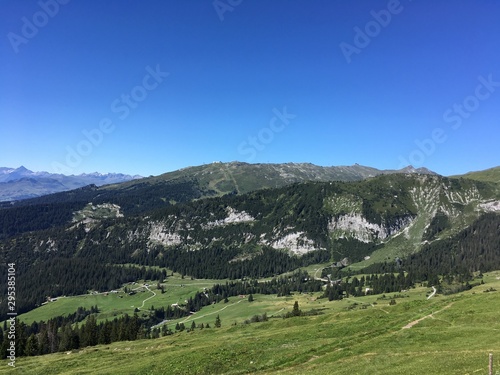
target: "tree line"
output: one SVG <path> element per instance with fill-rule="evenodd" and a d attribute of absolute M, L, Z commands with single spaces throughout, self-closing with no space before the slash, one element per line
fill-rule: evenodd
<path fill-rule="evenodd" d="M 412 276 L 403 272 L 399 272 L 398 274 L 390 273 L 379 275 L 378 274 L 363 276 L 358 279 L 355 275 L 349 282 L 341 283 L 329 283 L 326 288 L 322 296 L 331 300 L 340 300 L 347 297 L 357 297 L 366 295 L 399 292 L 406 290 L 414 286 L 413 280 Z"/>
<path fill-rule="evenodd" d="M 472 272 L 485 272 L 500 269 L 500 215 L 493 213 L 487 213 L 478 218 L 473 224 L 452 237 L 425 244 L 420 252 L 411 255 L 398 262 L 386 262 L 374 264 L 360 271 L 360 273 L 378 273 L 406 271 L 410 276 L 413 283 L 426 281 L 437 286 L 439 282 L 439 276 L 458 280 L 465 282 L 472 279 Z"/>

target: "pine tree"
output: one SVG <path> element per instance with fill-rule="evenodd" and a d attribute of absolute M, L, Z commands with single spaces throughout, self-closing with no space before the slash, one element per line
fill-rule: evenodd
<path fill-rule="evenodd" d="M 26 343 L 28 338 L 27 333 L 27 327 L 25 323 L 19 321 L 16 317 L 15 324 L 17 329 L 16 330 L 16 355 L 21 356 L 25 355 L 25 353 Z"/>
<path fill-rule="evenodd" d="M 34 333 L 32 333 L 29 337 L 27 341 L 26 348 L 26 352 L 25 354 L 29 356 L 34 356 L 39 354 L 38 347 L 38 340 Z"/>
<path fill-rule="evenodd" d="M 92 346 L 97 345 L 98 341 L 98 332 L 96 323 L 96 319 L 94 315 L 90 315 L 87 320 L 86 324 L 82 327 L 82 336 L 83 341 L 82 342 L 82 346 Z"/>
<path fill-rule="evenodd" d="M 106 320 L 105 322 L 100 324 L 99 326 L 98 333 L 98 344 L 110 344 L 111 342 L 111 324 L 110 322 Z"/>
<path fill-rule="evenodd" d="M 64 324 L 61 328 L 61 338 L 59 344 L 59 351 L 67 351 L 73 349 L 72 346 L 72 331 L 71 326 L 68 322 L 68 324 Z"/>
<path fill-rule="evenodd" d="M 300 316 L 301 314 L 301 309 L 300 311 L 298 301 L 295 301 L 292 312 L 292 316 Z"/>
<path fill-rule="evenodd" d="M 216 328 L 220 328 L 221 326 L 221 322 L 220 317 L 218 314 L 215 321 L 215 326 Z"/>
<path fill-rule="evenodd" d="M 166 336 L 168 333 L 168 329 L 167 324 L 164 324 L 161 329 L 162 335 L 162 336 Z"/>
<path fill-rule="evenodd" d="M 50 349 L 50 345 L 48 335 L 47 329 L 46 325 L 43 325 L 38 336 L 38 344 L 39 352 L 41 355 L 46 354 L 48 354 Z"/>
<path fill-rule="evenodd" d="M 8 339 L 8 335 L 6 334 L 0 346 L 0 359 L 5 359 L 7 356 L 8 350 L 10 343 L 10 342 Z"/>

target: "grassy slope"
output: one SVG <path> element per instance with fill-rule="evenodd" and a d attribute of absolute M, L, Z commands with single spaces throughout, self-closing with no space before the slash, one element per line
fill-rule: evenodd
<path fill-rule="evenodd" d="M 500 183 L 500 166 L 481 171 L 471 172 L 469 172 L 463 175 L 455 176 L 451 176 L 454 177 L 461 177 L 487 182 L 493 182 Z"/>
<path fill-rule="evenodd" d="M 159 339 L 117 343 L 85 349 L 77 352 L 18 359 L 17 366 L 20 373 L 33 374 L 238 374 L 251 372 L 261 374 L 464 374 L 487 374 L 488 352 L 494 353 L 495 367 L 500 365 L 500 348 L 498 311 L 500 307 L 499 292 L 483 293 L 485 289 L 493 287 L 500 291 L 500 272 L 494 272 L 485 276 L 486 283 L 462 294 L 451 296 L 436 296 L 429 300 L 425 298 L 426 288 L 418 288 L 405 293 L 411 297 L 397 300 L 397 305 L 389 306 L 387 300 L 378 300 L 377 305 L 346 311 L 346 306 L 354 304 L 352 300 L 329 302 L 325 300 L 313 300 L 310 295 L 301 295 L 271 303 L 270 297 L 256 296 L 256 301 L 251 304 L 245 300 L 234 306 L 234 299 L 229 303 L 241 311 L 248 311 L 266 303 L 273 308 L 283 306 L 290 312 L 294 299 L 298 300 L 302 309 L 325 308 L 324 315 L 286 319 L 275 319 L 262 323 L 232 325 L 228 308 L 220 312 L 222 327 L 179 333 Z M 402 329 L 406 324 L 434 312 L 433 318 L 428 318 L 409 329 Z M 356 298 L 356 302 L 367 305 L 376 301 L 377 296 Z M 11 371 L 2 362 L 0 373 Z M 212 309 L 224 307 L 222 303 Z"/>
<path fill-rule="evenodd" d="M 144 288 L 137 289 L 135 295 L 125 294 L 121 288 L 117 294 L 110 293 L 108 294 L 102 293 L 94 295 L 85 295 L 73 297 L 63 297 L 54 302 L 49 303 L 19 316 L 21 320 L 28 324 L 34 321 L 47 320 L 56 316 L 75 312 L 79 306 L 87 308 L 97 305 L 100 311 L 97 320 L 113 319 L 127 313 L 132 316 L 136 307 L 141 308 L 143 301 L 149 297 L 153 297 L 145 302 L 143 310 L 149 309 L 152 305 L 158 307 L 178 303 L 182 304 L 186 298 L 205 288 L 210 288 L 216 283 L 224 282 L 220 280 L 197 280 L 183 279 L 177 274 L 173 277 L 169 277 L 164 284 L 166 293 L 162 294 L 156 287 L 157 282 L 152 282 L 148 281 L 150 290 L 157 294 L 155 296 Z M 126 285 L 129 290 L 137 288 L 143 285 L 143 281 L 139 281 L 137 285 Z"/>

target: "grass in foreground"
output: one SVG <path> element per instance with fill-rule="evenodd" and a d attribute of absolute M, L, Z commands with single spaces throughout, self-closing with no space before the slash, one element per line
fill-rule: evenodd
<path fill-rule="evenodd" d="M 302 311 L 319 304 L 327 306 L 324 315 L 284 319 L 278 318 L 262 323 L 232 325 L 231 319 L 221 313 L 222 327 L 184 332 L 154 340 L 122 342 L 75 351 L 38 357 L 18 358 L 16 371 L 25 374 L 240 374 L 248 373 L 267 374 L 462 374 L 487 374 L 488 353 L 494 353 L 496 369 L 500 369 L 500 323 L 498 316 L 500 305 L 500 272 L 485 275 L 485 284 L 459 295 L 433 297 L 429 300 L 412 295 L 421 294 L 422 290 L 411 290 L 412 297 L 398 300 L 394 307 L 381 300 L 374 306 L 346 311 L 350 301 L 332 302 L 311 300 L 308 295 L 297 295 Z M 432 314 L 409 329 L 402 329 L 407 323 Z M 372 296 L 355 299 L 366 305 L 374 300 Z M 1 361 L 0 373 L 10 372 L 11 368 Z M 293 301 L 283 302 L 290 312 Z M 482 291 L 492 287 L 499 291 L 486 293 Z M 238 304 L 238 308 L 250 304 L 246 301 Z"/>

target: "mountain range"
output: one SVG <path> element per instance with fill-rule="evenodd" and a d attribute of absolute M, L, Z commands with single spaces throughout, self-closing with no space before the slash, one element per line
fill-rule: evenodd
<path fill-rule="evenodd" d="M 358 269 L 400 259 L 408 259 L 426 248 L 430 259 L 439 256 L 450 259 L 460 256 L 458 263 L 469 270 L 488 269 L 500 263 L 499 242 L 500 185 L 497 181 L 500 169 L 472 173 L 467 177 L 444 177 L 425 170 L 380 171 L 369 167 L 320 167 L 309 164 L 250 164 L 233 162 L 191 167 L 157 176 L 103 186 L 89 185 L 78 189 L 0 205 L 0 252 L 3 258 L 19 263 L 17 282 L 31 291 L 18 299 L 19 304 L 25 311 L 44 301 L 44 296 L 85 293 L 88 289 L 103 290 L 118 287 L 123 280 L 116 276 L 123 273 L 122 265 L 165 267 L 184 275 L 215 279 L 272 276 L 313 263 L 329 262 Z"/>
<path fill-rule="evenodd" d="M 93 173 L 67 176 L 62 174 L 54 174 L 47 172 L 34 172 L 22 166 L 17 168 L 0 167 L 0 201 L 12 201 L 21 200 L 73 189 L 92 184 L 99 186 L 107 184 L 119 183 L 139 178 L 142 176 L 132 176 L 119 173 L 114 173 L 102 174 L 97 172 Z"/>
<path fill-rule="evenodd" d="M 410 166 L 400 170 L 381 170 L 356 164 L 352 166 L 340 166 L 324 167 L 306 163 L 268 164 L 252 164 L 236 162 L 226 163 L 215 162 L 207 165 L 186 168 L 176 171 L 145 179 L 138 175 L 133 176 L 119 173 L 102 174 L 97 172 L 88 174 L 73 175 L 53 174 L 46 172 L 33 172 L 22 166 L 16 169 L 12 168 L 0 167 L 0 202 L 22 200 L 75 189 L 89 185 L 102 186 L 112 184 L 119 184 L 128 181 L 142 179 L 140 183 L 151 184 L 163 183 L 181 178 L 197 179 L 202 186 L 219 193 L 237 192 L 243 193 L 262 188 L 283 186 L 290 183 L 309 180 L 320 181 L 329 181 L 333 180 L 348 181 L 360 180 L 382 174 L 399 173 L 434 173 L 424 168 L 416 169 Z"/>

